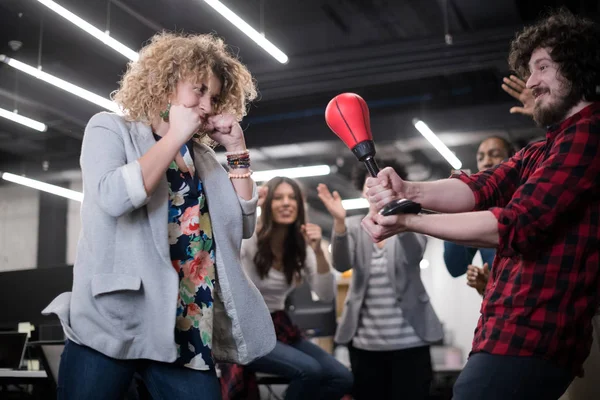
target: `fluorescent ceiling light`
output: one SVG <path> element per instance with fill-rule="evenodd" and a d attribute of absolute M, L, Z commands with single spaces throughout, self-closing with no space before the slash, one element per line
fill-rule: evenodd
<path fill-rule="evenodd" d="M 30 118 L 25 117 L 14 112 L 9 111 L 2 108 L 0 108 L 0 117 L 8 119 L 26 126 L 44 133 L 47 129 L 46 125 Z"/>
<path fill-rule="evenodd" d="M 361 209 L 365 208 L 369 208 L 369 203 L 367 199 L 363 198 L 353 198 L 355 199 L 350 199 L 342 200 L 342 205 L 345 210 Z"/>
<path fill-rule="evenodd" d="M 284 53 L 268 40 L 260 33 L 253 28 L 241 18 L 218 0 L 203 0 L 216 11 L 229 21 L 235 26 L 266 51 L 278 61 L 283 64 L 288 63 L 288 56 Z"/>
<path fill-rule="evenodd" d="M 314 166 L 300 167 L 294 168 L 280 169 L 261 171 L 255 171 L 252 176 L 255 181 L 260 182 L 267 181 L 275 177 L 280 176 L 291 178 L 297 178 L 318 176 L 329 175 L 332 169 L 327 165 L 316 165 Z"/>
<path fill-rule="evenodd" d="M 434 147 L 446 160 L 453 168 L 457 170 L 462 167 L 462 163 L 426 124 L 422 121 L 417 119 L 413 119 L 413 124 L 417 129 Z"/>
<path fill-rule="evenodd" d="M 33 67 L 5 55 L 0 55 L 0 61 L 16 69 L 21 71 L 61 89 L 80 97 L 88 101 L 98 105 L 110 111 L 121 114 L 120 110 L 118 105 L 112 101 L 84 89 Z"/>
<path fill-rule="evenodd" d="M 103 32 L 63 7 L 51 0 L 36 0 L 39 2 L 92 36 L 123 55 L 133 61 L 137 61 L 139 57 L 138 53 L 124 45 L 108 35 L 108 33 Z"/>
<path fill-rule="evenodd" d="M 81 202 L 83 198 L 83 193 L 53 185 L 36 180 L 13 174 L 4 172 L 0 175 L 2 179 L 11 182 L 56 195 L 67 198 L 72 200 Z"/>

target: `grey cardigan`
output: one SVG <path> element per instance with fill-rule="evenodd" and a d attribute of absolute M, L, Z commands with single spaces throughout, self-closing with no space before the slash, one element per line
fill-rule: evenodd
<path fill-rule="evenodd" d="M 135 122 L 129 122 L 114 114 L 100 113 L 91 118 L 86 128 L 81 153 L 84 193 L 81 209 L 82 228 L 77 249 L 72 292 L 60 294 L 43 312 L 57 314 L 69 339 L 92 348 L 110 357 L 121 359 L 143 358 L 164 362 L 174 362 L 177 355 L 174 333 L 179 280 L 170 260 L 168 237 L 168 184 L 165 176 L 154 193 L 148 197 L 144 188 L 140 165 L 137 160 L 156 143 L 149 126 Z M 270 352 L 276 344 L 274 331 L 270 315 L 260 293 L 244 274 L 240 261 L 241 240 L 253 234 L 256 221 L 257 191 L 254 185 L 252 200 L 247 201 L 238 197 L 225 171 L 217 161 L 214 152 L 207 146 L 194 144 L 196 170 L 204 185 L 216 244 L 216 269 L 217 281 L 213 312 L 213 354 L 217 360 L 246 364 Z"/>
<path fill-rule="evenodd" d="M 422 235 L 413 233 L 402 233 L 387 240 L 385 245 L 389 255 L 387 269 L 388 275 L 394 289 L 398 303 L 404 316 L 422 340 L 429 343 L 438 341 L 443 338 L 443 332 L 441 324 L 430 303 L 429 297 L 420 278 L 420 268 L 419 264 L 423 256 L 426 243 L 426 237 Z M 332 263 L 334 268 L 341 272 L 353 268 L 352 280 L 335 338 L 335 342 L 344 344 L 350 342 L 356 333 L 369 278 L 373 245 L 371 238 L 360 226 L 362 216 L 354 216 L 346 219 L 346 232 L 341 235 L 333 233 L 332 244 Z"/>

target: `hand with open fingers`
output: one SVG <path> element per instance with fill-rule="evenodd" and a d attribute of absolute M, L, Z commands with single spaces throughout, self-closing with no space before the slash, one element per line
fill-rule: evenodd
<path fill-rule="evenodd" d="M 533 116 L 533 112 L 535 100 L 531 90 L 526 87 L 526 82 L 514 75 L 510 75 L 510 77 L 503 78 L 502 89 L 507 93 L 522 103 L 522 107 L 513 107 L 509 110 L 511 114 L 518 113 L 529 116 Z"/>
<path fill-rule="evenodd" d="M 469 265 L 467 269 L 467 285 L 476 289 L 479 294 L 483 296 L 487 283 L 489 279 L 489 268 L 488 263 L 485 263 L 482 268 L 473 265 Z"/>
<path fill-rule="evenodd" d="M 319 250 L 321 242 L 322 236 L 322 230 L 317 224 L 307 223 L 303 225 L 302 224 L 301 229 L 302 233 L 306 241 L 311 247 L 315 252 Z"/>
<path fill-rule="evenodd" d="M 238 151 L 246 149 L 244 134 L 239 124 L 233 115 L 229 114 L 220 114 L 218 115 L 213 115 L 209 117 L 204 127 L 208 132 L 209 137 L 221 145 L 224 146 L 227 151 Z"/>
<path fill-rule="evenodd" d="M 367 178 L 366 183 L 367 191 L 366 196 L 370 204 L 373 204 L 378 211 L 380 209 L 390 202 L 399 198 L 404 198 L 405 183 L 391 167 L 386 167 L 378 173 L 376 178 L 371 177 Z"/>
<path fill-rule="evenodd" d="M 265 185 L 264 185 L 257 188 L 258 196 L 257 207 L 262 207 L 268 194 L 268 187 Z"/>
<path fill-rule="evenodd" d="M 365 216 L 361 222 L 361 226 L 369 235 L 375 244 L 396 234 L 403 232 L 407 230 L 406 220 L 412 216 L 408 214 L 402 214 L 386 216 L 383 216 L 376 212 L 370 211 L 366 217 Z"/>
<path fill-rule="evenodd" d="M 329 191 L 328 187 L 324 184 L 320 183 L 317 187 L 318 196 L 332 217 L 337 220 L 344 220 L 347 214 L 342 204 L 342 200 L 338 192 L 334 190 L 333 194 Z"/>

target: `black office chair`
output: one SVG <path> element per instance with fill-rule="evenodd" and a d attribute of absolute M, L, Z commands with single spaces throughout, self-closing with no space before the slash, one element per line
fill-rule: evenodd
<path fill-rule="evenodd" d="M 291 293 L 286 300 L 285 307 L 293 323 L 299 327 L 308 339 L 320 337 L 334 336 L 337 327 L 336 314 L 336 302 L 335 298 L 331 301 L 327 302 L 320 300 L 314 301 L 308 282 L 304 282 Z M 273 385 L 285 385 L 289 384 L 289 379 L 276 375 L 257 373 L 257 384 L 268 386 L 270 394 L 277 398 L 269 386 Z"/>
<path fill-rule="evenodd" d="M 301 286 L 297 287 L 286 299 L 286 308 L 292 320 L 305 334 L 309 338 L 334 336 L 337 327 L 336 312 L 336 302 L 335 298 L 331 301 L 327 302 L 320 300 L 314 301 L 312 295 L 308 282 L 304 282 Z"/>

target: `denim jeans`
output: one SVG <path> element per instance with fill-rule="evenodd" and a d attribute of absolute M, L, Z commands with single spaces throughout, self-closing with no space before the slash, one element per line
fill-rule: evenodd
<path fill-rule="evenodd" d="M 454 395 L 453 400 L 528 400 L 532 399 L 547 400 L 556 400 L 565 392 L 574 377 L 570 372 L 543 359 L 538 357 L 503 356 L 480 352 L 471 355 L 465 367 L 455 383 L 453 391 Z"/>
<path fill-rule="evenodd" d="M 287 345 L 278 341 L 273 351 L 266 356 L 251 363 L 248 367 L 253 371 L 267 373 L 285 377 L 291 380 L 284 399 L 288 400 L 304 399 L 315 400 L 334 400 L 338 400 L 346 394 L 352 393 L 353 378 L 351 372 L 331 355 L 316 345 L 306 340 L 302 339 L 291 345 Z"/>
<path fill-rule="evenodd" d="M 121 360 L 108 357 L 88 347 L 79 345 L 71 341 L 67 341 L 61 357 L 58 380 L 57 394 L 58 400 L 90 400 L 123 399 L 131 385 L 135 372 L 139 375 L 154 400 L 164 400 L 221 399 L 220 386 L 214 370 L 206 371 L 199 371 L 176 365 L 148 360 Z"/>

